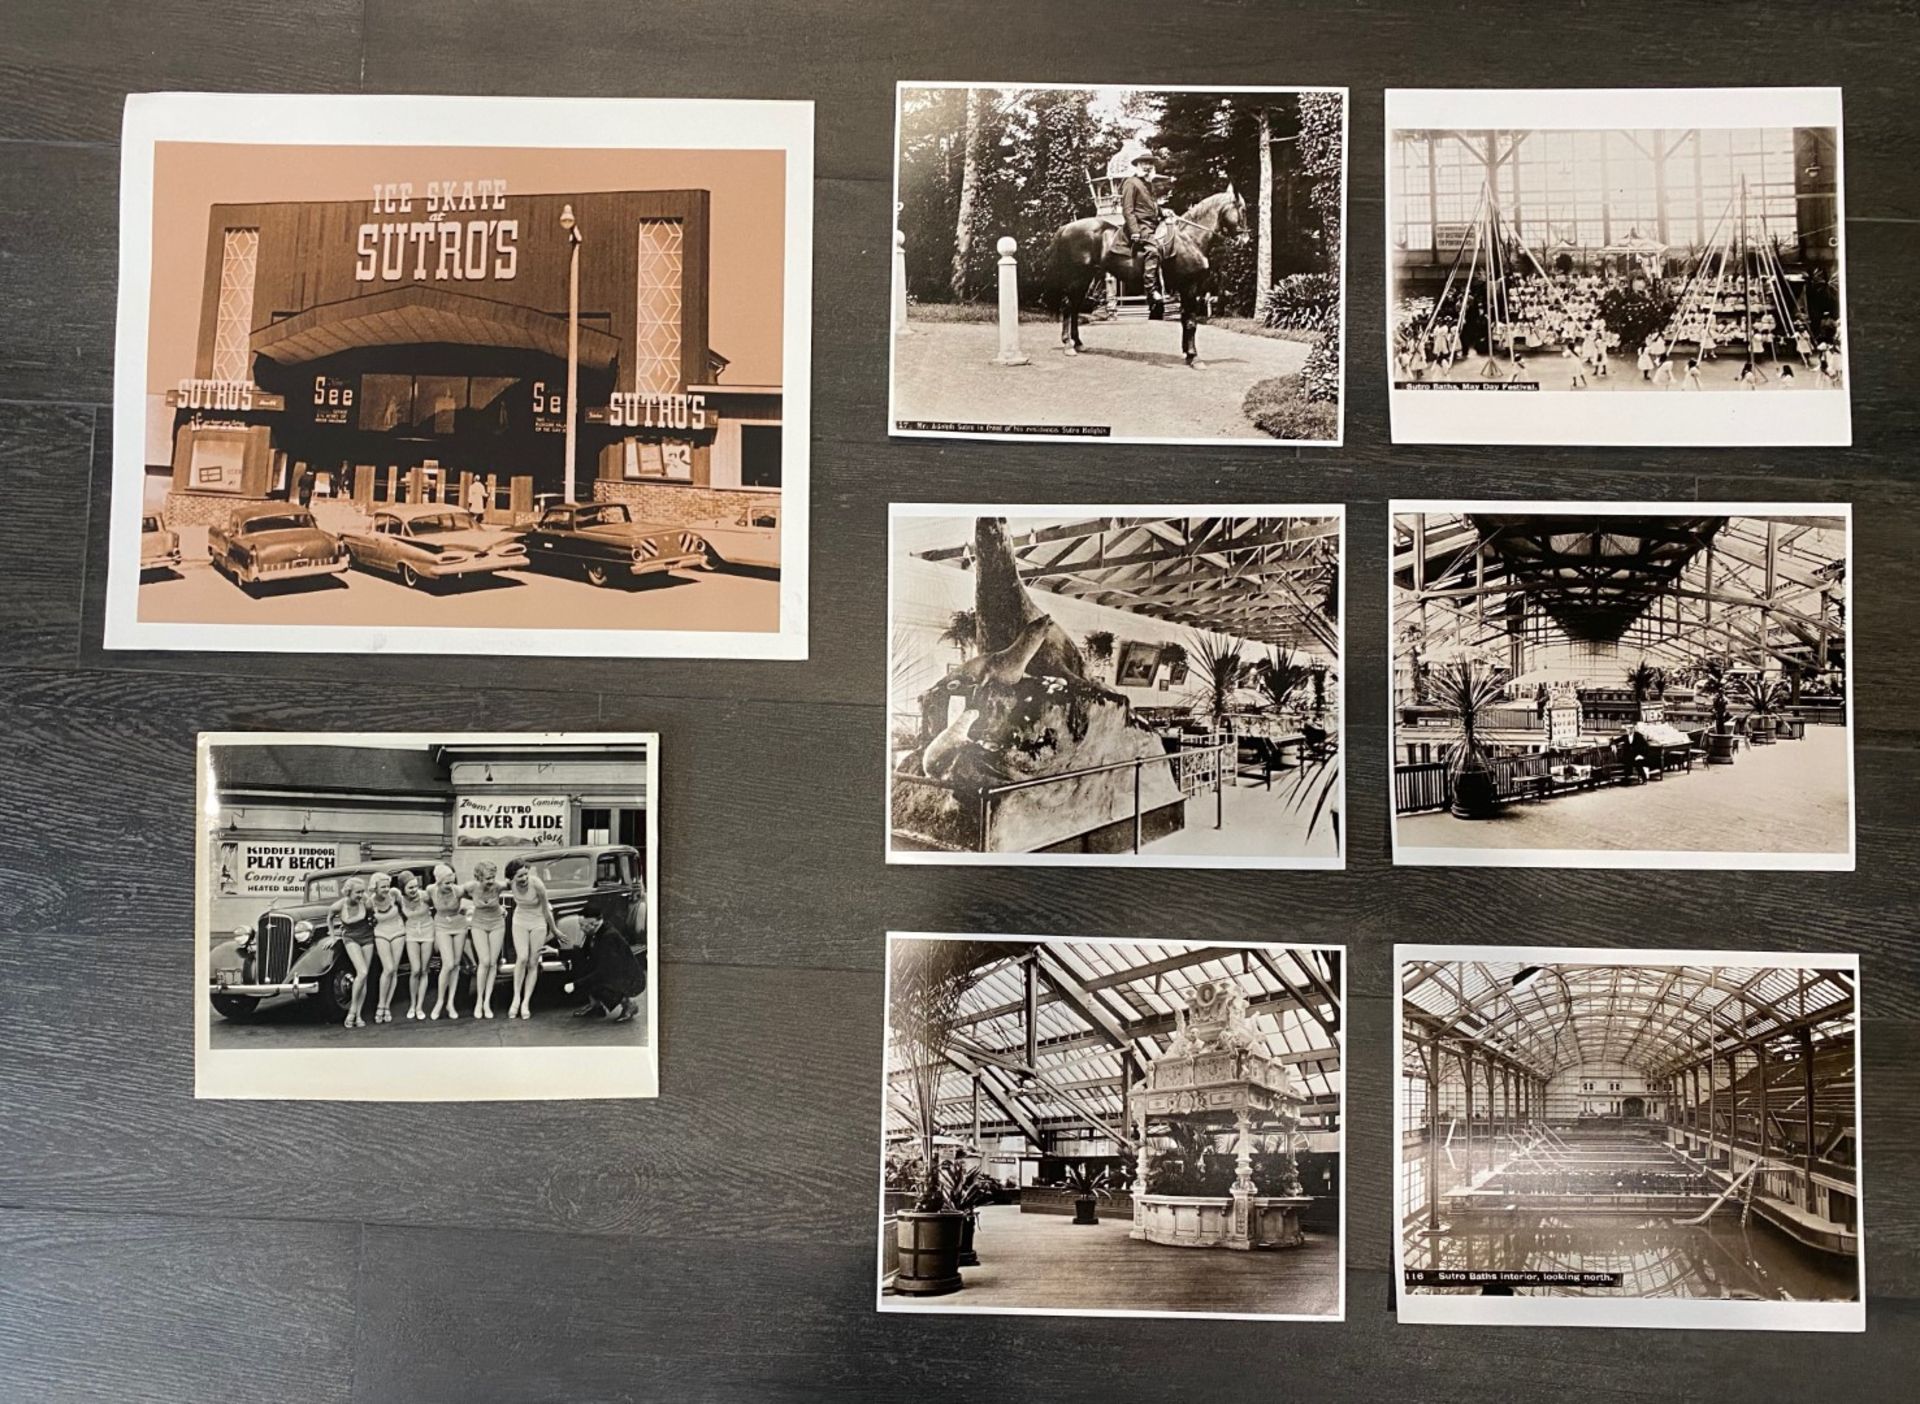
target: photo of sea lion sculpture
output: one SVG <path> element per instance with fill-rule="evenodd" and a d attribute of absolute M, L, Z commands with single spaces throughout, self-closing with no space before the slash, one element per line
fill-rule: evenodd
<path fill-rule="evenodd" d="M 891 799 L 893 837 L 898 846 L 980 851 L 1107 850 L 1133 841 L 1136 796 L 1141 810 L 1140 833 L 1149 840 L 1184 826 L 1184 801 L 1161 738 L 1135 718 L 1129 698 L 1092 678 L 1078 643 L 1028 593 L 1004 518 L 980 517 L 974 520 L 974 654 L 919 696 L 921 743 L 896 770 Z M 1050 781 L 1016 787 L 982 800 L 982 793 L 1007 782 Z"/>

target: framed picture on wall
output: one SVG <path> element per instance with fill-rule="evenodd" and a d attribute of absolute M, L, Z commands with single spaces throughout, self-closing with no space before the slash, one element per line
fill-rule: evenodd
<path fill-rule="evenodd" d="M 1160 664 L 1160 647 L 1155 644 L 1133 641 L 1120 644 L 1115 676 L 1117 685 L 1125 687 L 1148 687 L 1152 685 Z"/>
<path fill-rule="evenodd" d="M 105 643 L 108 648 L 786 658 L 806 657 L 813 107 L 807 102 L 157 94 L 131 97 L 125 113 L 113 499 Z M 776 504 L 744 562 L 735 522 L 748 502 Z"/>

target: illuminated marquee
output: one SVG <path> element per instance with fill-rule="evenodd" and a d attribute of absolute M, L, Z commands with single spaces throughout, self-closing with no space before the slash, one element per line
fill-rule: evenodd
<path fill-rule="evenodd" d="M 508 281 L 517 277 L 519 219 L 462 218 L 471 213 L 505 212 L 507 182 L 496 180 L 428 182 L 417 211 L 413 182 L 376 183 L 371 210 L 375 215 L 418 215 L 422 218 L 384 219 L 360 224 L 357 232 L 355 278 L 359 282 L 442 281 Z"/>
<path fill-rule="evenodd" d="M 260 390 L 250 381 L 202 378 L 182 378 L 166 396 L 170 407 L 200 411 L 241 412 L 256 410 L 279 410 L 285 407 L 284 397 Z"/>

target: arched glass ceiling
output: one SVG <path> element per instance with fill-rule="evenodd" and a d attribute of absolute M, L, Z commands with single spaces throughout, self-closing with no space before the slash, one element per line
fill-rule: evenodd
<path fill-rule="evenodd" d="M 1302 1122 L 1308 1129 L 1337 1127 L 1343 1084 L 1338 1032 L 1342 1025 L 1338 952 L 1314 948 L 1241 949 L 1182 943 L 1053 942 L 1007 944 L 1007 954 L 987 965 L 963 998 L 956 1051 L 941 1082 L 938 1121 L 944 1134 L 971 1136 L 975 1070 L 981 1073 L 980 1113 L 983 1136 L 1079 1129 L 1124 1139 L 1122 1078 L 1139 1081 L 1141 1066 L 1161 1056 L 1175 1028 L 1175 1013 L 1195 986 L 1216 979 L 1232 979 L 1248 997 L 1250 1022 L 1269 1056 L 1291 1065 L 1307 1100 Z M 1038 961 L 1035 985 L 1035 1062 L 1025 1070 L 1027 962 Z M 904 1135 L 914 1130 L 902 1096 L 889 1095 L 888 1131 Z M 906 1069 L 890 1068 L 890 1093 L 904 1092 Z"/>
<path fill-rule="evenodd" d="M 1561 964 L 1538 967 L 1509 962 L 1414 962 L 1403 974 L 1403 1014 L 1429 1035 L 1479 1045 L 1545 1077 L 1576 1066 L 1617 1065 L 1657 1076 L 1716 1052 L 1744 1048 L 1807 1026 L 1822 1034 L 1852 1026 L 1855 990 L 1850 973 L 1781 967 L 1665 966 Z"/>

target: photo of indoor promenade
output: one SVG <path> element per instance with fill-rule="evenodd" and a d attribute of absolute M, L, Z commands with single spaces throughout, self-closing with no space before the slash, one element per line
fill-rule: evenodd
<path fill-rule="evenodd" d="M 1847 507 L 1598 504 L 1395 504 L 1391 532 L 1392 729 L 1395 854 L 1397 862 L 1552 866 L 1791 867 L 1850 869 L 1853 840 L 1850 707 L 1849 516 Z"/>
<path fill-rule="evenodd" d="M 890 934 L 888 942 L 888 1021 L 879 1276 L 881 1310 L 1186 1315 L 1339 1320 L 1343 1313 L 1344 988 L 1341 950 L 1334 947 Z"/>
<path fill-rule="evenodd" d="M 1579 1299 L 1579 1310 L 1547 1307 L 1558 1324 L 1728 1325 L 1858 1330 L 1863 1287 L 1857 1080 L 1858 963 L 1849 957 L 1775 957 L 1726 952 L 1602 952 L 1574 961 L 1563 951 L 1399 947 L 1400 1074 L 1397 1095 L 1403 1320 L 1544 1321 L 1542 1299 Z M 1735 1306 L 1739 1321 L 1694 1310 L 1699 1301 Z M 1503 1315 L 1485 1297 L 1520 1298 Z"/>

